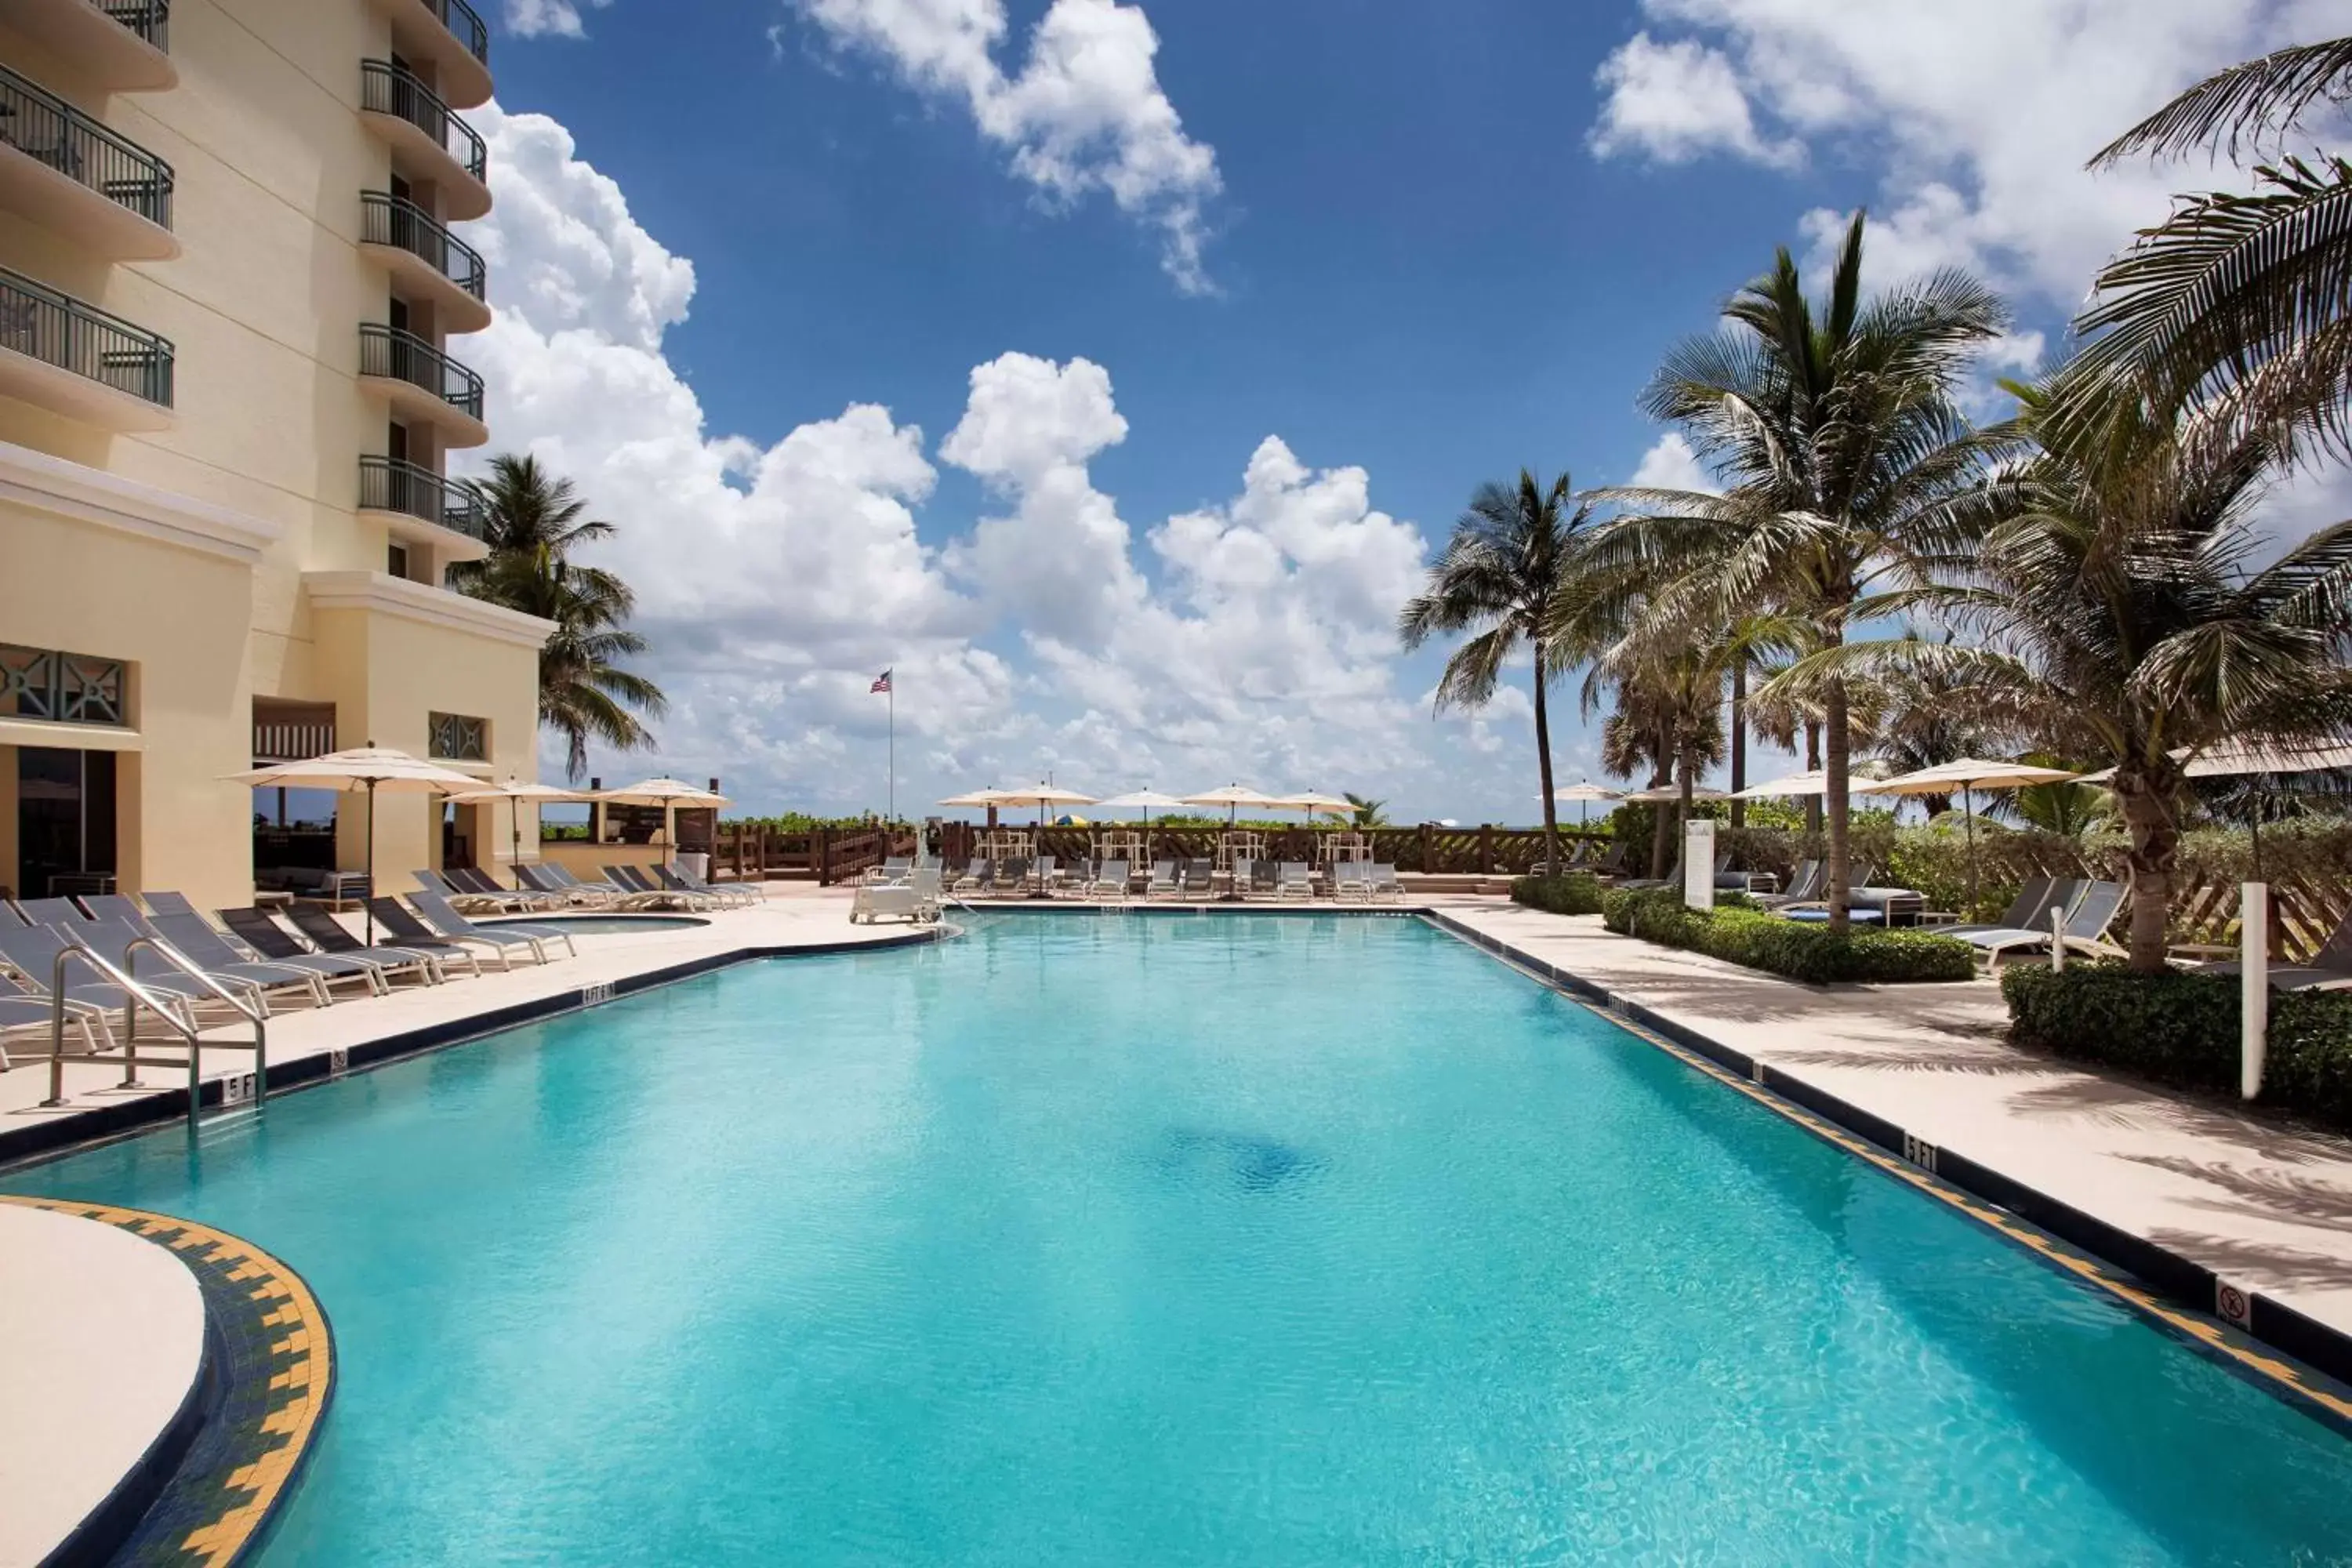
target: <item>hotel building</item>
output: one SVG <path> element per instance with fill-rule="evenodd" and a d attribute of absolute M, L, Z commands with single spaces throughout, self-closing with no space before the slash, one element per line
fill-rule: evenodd
<path fill-rule="evenodd" d="M 486 443 L 481 379 L 465 365 L 464 336 L 488 324 L 484 261 L 446 226 L 488 211 L 484 145 L 462 115 L 491 96 L 487 26 L 464 0 L 0 0 L 0 883 L 27 895 L 105 888 L 183 889 L 203 906 L 248 901 L 258 868 L 364 865 L 363 811 L 342 809 L 331 832 L 278 826 L 268 799 L 225 777 L 267 762 L 376 742 L 481 775 L 535 777 L 537 651 L 551 626 L 446 588 L 446 568 L 485 554 L 480 518 L 445 477 L 448 453 Z M 417 795 L 383 795 L 376 805 L 375 865 L 387 890 L 447 857 L 504 858 L 506 820 Z"/>

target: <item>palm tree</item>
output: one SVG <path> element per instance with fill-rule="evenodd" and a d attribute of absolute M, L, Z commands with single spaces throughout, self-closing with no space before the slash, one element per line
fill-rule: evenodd
<path fill-rule="evenodd" d="M 1492 482 L 1480 486 L 1428 577 L 1425 592 L 1408 602 L 1400 615 L 1399 634 L 1406 650 L 1417 649 L 1434 635 L 1476 631 L 1448 660 L 1436 689 L 1435 709 L 1481 709 L 1493 698 L 1502 668 L 1524 641 L 1532 649 L 1534 723 L 1544 813 L 1547 877 L 1555 874 L 1559 863 L 1557 816 L 1548 721 L 1548 678 L 1561 666 L 1560 650 L 1547 640 L 1554 606 L 1567 595 L 1576 558 L 1572 539 L 1591 517 L 1589 504 L 1570 511 L 1571 483 L 1563 472 L 1546 491 L 1531 473 L 1523 469 L 1516 487 Z"/>
<path fill-rule="evenodd" d="M 1911 592 L 1906 602 L 1980 634 L 1982 646 L 1895 640 L 1829 650 L 1804 663 L 1850 671 L 1912 668 L 1966 682 L 1979 708 L 2006 728 L 2040 733 L 2060 754 L 2112 761 L 2114 803 L 2129 833 L 2131 966 L 2162 973 L 2182 812 L 2189 799 L 2185 758 L 2222 740 L 2284 748 L 2352 736 L 2352 521 L 2322 529 L 2268 564 L 2256 510 L 2285 437 L 2275 429 L 2248 432 L 2225 417 L 2158 418 L 2126 388 L 2082 419 L 2087 391 L 2068 383 L 2073 370 L 2039 387 L 2019 387 L 2022 426 L 2043 447 L 1949 508 L 1951 522 L 1975 547 L 1955 581 Z"/>
<path fill-rule="evenodd" d="M 540 654 L 539 721 L 565 738 L 567 775 L 575 782 L 585 773 L 590 741 L 625 751 L 649 748 L 655 738 L 638 716 L 659 717 L 667 709 L 666 696 L 652 680 L 622 668 L 618 661 L 645 652 L 646 639 L 625 626 L 634 609 L 634 594 L 614 573 L 569 561 L 567 552 L 579 542 L 611 536 L 616 525 L 583 517 L 587 509 L 568 480 L 552 477 L 530 456 L 493 458 L 488 477 L 467 485 L 483 516 L 489 555 L 450 571 L 452 584 L 464 593 L 557 623 Z"/>
<path fill-rule="evenodd" d="M 1343 792 L 1343 797 L 1354 808 L 1351 822 L 1356 828 L 1373 828 L 1387 826 L 1384 812 L 1385 802 L 1359 795 L 1351 792 Z"/>
<path fill-rule="evenodd" d="M 2324 151 L 2310 158 L 2280 157 L 2255 169 L 2255 193 L 2213 192 L 2182 199 L 2165 223 L 2147 230 L 2096 280 L 2102 299 L 2078 323 L 2086 332 L 2104 333 L 2084 351 L 2086 406 L 2113 410 L 2116 383 L 2131 386 L 2157 418 L 2199 405 L 2245 428 L 2273 423 L 2288 434 L 2279 447 L 2288 460 L 2303 438 L 2339 456 L 2352 450 L 2352 160 Z M 2314 108 L 2336 111 L 2352 94 L 2352 37 L 2286 48 L 2222 71 L 2190 89 L 2095 155 L 2094 168 L 2141 153 L 2158 158 L 2204 149 L 2219 156 L 2277 147 Z"/>
<path fill-rule="evenodd" d="M 1644 510 L 1598 530 L 1597 557 L 1610 568 L 1638 565 L 1688 584 L 1665 600 L 1711 595 L 1720 622 L 1766 611 L 1804 624 L 1824 647 L 1843 643 L 1849 625 L 1874 617 L 1880 590 L 1927 583 L 1950 547 L 1939 531 L 1941 503 L 1975 482 L 1994 443 L 1970 428 L 1956 406 L 1952 391 L 1969 359 L 2006 324 L 2006 308 L 1972 276 L 1948 269 L 1864 300 L 1860 284 L 1865 217 L 1857 212 L 1838 251 L 1826 298 L 1816 308 L 1788 250 L 1726 305 L 1723 329 L 1674 349 L 1643 396 L 1646 411 L 1682 428 L 1704 462 L 1731 483 L 1724 495 L 1620 489 L 1607 497 Z M 1824 736 L 1830 927 L 1848 928 L 1850 690 L 1835 665 L 1818 690 Z M 1787 695 L 1781 676 L 1751 694 L 1766 705 Z"/>

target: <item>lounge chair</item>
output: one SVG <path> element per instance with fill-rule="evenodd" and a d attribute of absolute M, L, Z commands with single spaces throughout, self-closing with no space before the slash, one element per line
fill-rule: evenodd
<path fill-rule="evenodd" d="M 1383 902 L 1402 902 L 1403 890 L 1395 865 L 1388 863 L 1373 863 L 1368 879 L 1368 899 Z"/>
<path fill-rule="evenodd" d="M 992 863 L 985 858 L 975 857 L 969 859 L 965 869 L 948 884 L 949 891 L 979 890 L 986 887 L 992 875 Z"/>
<path fill-rule="evenodd" d="M 622 863 L 611 863 L 601 868 L 606 881 L 619 892 L 621 906 L 633 909 L 688 907 L 688 901 L 658 887 L 643 868 Z"/>
<path fill-rule="evenodd" d="M 459 905 L 501 912 L 543 907 L 552 901 L 550 897 L 521 886 L 512 890 L 492 887 L 486 892 L 471 877 L 457 871 L 440 872 L 420 868 L 410 873 L 420 888 L 427 889 Z"/>
<path fill-rule="evenodd" d="M 268 913 L 257 908 L 225 908 L 215 912 L 232 934 L 268 960 L 311 956 L 315 950 L 307 946 L 274 921 Z M 394 975 L 407 973 L 424 984 L 440 984 L 445 976 L 430 954 L 408 953 L 394 956 L 366 950 L 344 932 L 352 949 L 331 951 L 328 954 L 367 965 L 387 987 Z"/>
<path fill-rule="evenodd" d="M 2266 973 L 2271 988 L 2288 991 L 2329 990 L 2352 987 L 2352 912 L 2347 912 L 2307 964 L 2274 964 L 2267 966 Z M 2242 961 L 2230 960 L 2196 965 L 2197 973 L 2232 975 L 2242 973 Z"/>
<path fill-rule="evenodd" d="M 1999 921 L 1985 922 L 1972 922 L 1935 927 L 1938 934 L 1964 937 L 1981 932 L 2039 929 L 2046 931 L 2051 909 L 2071 909 L 2088 888 L 2088 881 L 2040 877 L 2029 879 Z"/>
<path fill-rule="evenodd" d="M 149 916 L 146 923 L 165 941 L 205 969 L 226 973 L 237 964 L 308 973 L 317 977 L 322 1005 L 335 981 L 355 981 L 365 986 L 371 995 L 383 994 L 385 988 L 379 974 L 370 966 L 347 959 L 327 954 L 299 954 L 275 959 L 258 959 L 224 936 L 195 912 L 184 914 L 158 913 Z"/>
<path fill-rule="evenodd" d="M 1825 879 L 1822 862 L 1817 858 L 1806 858 L 1800 861 L 1784 890 L 1775 893 L 1752 896 L 1759 905 L 1769 910 L 1776 910 L 1819 901 Z"/>
<path fill-rule="evenodd" d="M 46 999 L 55 981 L 58 954 L 68 948 L 85 946 L 78 932 L 72 939 L 56 927 L 19 925 L 0 927 L 0 964 L 15 973 L 22 991 Z M 91 970 L 68 963 L 64 971 L 67 977 L 64 994 L 69 1003 L 106 1011 L 129 1011 L 139 1001 L 112 982 L 91 977 Z M 210 993 L 189 985 L 148 984 L 142 978 L 141 984 L 173 1011 L 178 1023 L 194 1028 L 192 992 L 211 1000 Z M 91 950 L 120 966 L 120 962 L 91 943 Z"/>
<path fill-rule="evenodd" d="M 402 902 L 385 895 L 369 899 L 366 907 L 375 927 L 407 950 L 428 952 L 445 961 L 462 958 L 479 974 L 479 954 L 474 947 L 485 948 L 498 957 L 501 971 L 511 970 L 510 949 L 518 943 L 499 943 L 484 940 L 469 943 L 469 939 L 445 937 L 436 933 Z"/>
<path fill-rule="evenodd" d="M 1606 850 L 1584 868 L 1603 879 L 1612 879 L 1622 876 L 1623 865 L 1628 854 L 1628 845 L 1622 841 L 1612 841 Z"/>
<path fill-rule="evenodd" d="M 869 885 L 904 881 L 908 879 L 913 868 L 913 859 L 908 857 L 887 857 L 880 864 L 867 868 L 862 881 Z"/>
<path fill-rule="evenodd" d="M 1087 897 L 1105 901 L 1122 901 L 1128 897 L 1129 878 L 1129 863 L 1122 858 L 1100 861 L 1085 889 Z"/>
<path fill-rule="evenodd" d="M 586 882 L 573 876 L 567 868 L 550 862 L 534 866 L 517 865 L 516 871 L 531 889 L 566 903 L 604 908 L 622 907 L 628 901 L 643 901 L 638 896 L 606 880 Z"/>
<path fill-rule="evenodd" d="M 231 989 L 245 990 L 255 1001 L 287 990 L 299 990 L 315 1005 L 325 1007 L 332 1002 L 322 974 L 306 966 L 256 961 L 232 948 L 197 917 L 165 917 L 176 927 L 191 921 L 205 936 L 182 929 L 176 934 L 158 927 L 128 896 L 86 895 L 91 919 L 72 929 L 77 934 L 93 924 L 103 931 L 104 941 L 90 943 L 147 986 L 186 979 L 175 966 L 145 950 L 129 951 L 135 939 L 152 939 L 173 948 L 181 957 Z"/>
<path fill-rule="evenodd" d="M 1213 862 L 1208 858 L 1193 858 L 1186 861 L 1181 871 L 1181 894 L 1186 898 L 1206 900 L 1213 896 Z"/>
<path fill-rule="evenodd" d="M 1312 900 L 1314 891 L 1310 867 L 1306 862 L 1282 862 L 1279 867 L 1278 882 L 1280 897 L 1286 900 Z"/>
<path fill-rule="evenodd" d="M 1352 900 L 1370 902 L 1371 891 L 1369 863 L 1361 860 L 1341 860 L 1333 862 L 1331 872 L 1332 897 L 1335 902 Z"/>
<path fill-rule="evenodd" d="M 674 900 L 689 909 L 709 910 L 727 907 L 728 900 L 706 889 L 698 890 L 689 886 L 667 866 L 656 863 L 639 869 L 640 878 L 651 881 L 655 890 L 667 894 Z"/>
<path fill-rule="evenodd" d="M 480 973 L 478 959 L 466 950 L 448 951 L 442 947 L 415 948 L 394 943 L 369 943 L 352 935 L 326 910 L 297 902 L 287 910 L 287 918 L 299 932 L 322 952 L 388 961 L 396 957 L 423 958 L 429 962 L 437 976 L 447 978 L 446 958 L 464 958 L 474 975 Z"/>
<path fill-rule="evenodd" d="M 37 926 L 43 925 L 67 927 L 88 923 L 90 916 L 69 898 L 50 897 L 15 900 L 15 906 L 23 923 Z"/>
<path fill-rule="evenodd" d="M 757 907 L 764 903 L 764 895 L 744 882 L 717 884 L 695 876 L 679 867 L 667 868 L 668 875 L 691 891 L 706 895 L 735 907 Z"/>
<path fill-rule="evenodd" d="M 0 973 L 0 1041 L 14 1034 L 47 1039 L 56 1019 L 53 1002 Z M 116 1043 L 102 1009 L 87 1003 L 68 1000 L 64 1015 L 81 1039 L 86 1051 L 91 1054 L 114 1048 Z M 0 1071 L 7 1070 L 13 1064 L 4 1044 L 0 1044 Z"/>
<path fill-rule="evenodd" d="M 479 937 L 500 942 L 515 938 L 533 943 L 545 963 L 547 944 L 561 940 L 567 954 L 577 956 L 571 932 L 559 924 L 514 922 L 494 927 L 480 926 L 464 917 L 443 895 L 428 889 L 409 895 L 409 902 L 437 935 L 457 939 Z"/>
<path fill-rule="evenodd" d="M 2127 889 L 2124 884 L 2097 880 L 2089 884 L 2063 914 L 2062 936 L 2068 948 L 2119 956 L 2124 951 L 2105 939 L 2105 932 L 2120 908 Z M 2051 930 L 2020 929 L 1978 931 L 1963 933 L 1960 938 L 1978 949 L 1990 965 L 1996 964 L 2006 952 L 2046 949 L 2053 938 Z"/>
<path fill-rule="evenodd" d="M 1028 858 L 1012 858 L 996 863 L 988 889 L 992 894 L 1019 896 L 1025 895 L 1031 863 Z"/>
<path fill-rule="evenodd" d="M 1175 898 L 1181 890 L 1177 869 L 1177 862 L 1172 859 L 1161 859 L 1154 862 L 1147 882 L 1146 894 L 1148 898 Z"/>
<path fill-rule="evenodd" d="M 1042 854 L 1034 858 L 1032 868 L 1037 891 L 1048 895 L 1053 892 L 1055 883 L 1063 875 L 1056 857 Z"/>
<path fill-rule="evenodd" d="M 1252 861 L 1249 883 L 1243 895 L 1247 899 L 1271 900 L 1281 897 L 1280 863 L 1270 859 L 1258 858 Z"/>
<path fill-rule="evenodd" d="M 152 915 L 193 915 L 201 917 L 200 912 L 184 894 L 169 890 L 144 891 L 141 896 Z"/>

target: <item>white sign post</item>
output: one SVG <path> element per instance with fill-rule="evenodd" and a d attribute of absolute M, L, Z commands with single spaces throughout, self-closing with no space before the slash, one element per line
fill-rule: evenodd
<path fill-rule="evenodd" d="M 2267 962 L 2269 906 L 2266 883 L 2250 882 L 2242 885 L 2242 1096 L 2249 1101 L 2257 1098 L 2261 1088 L 2265 1058 L 2268 996 Z"/>
<path fill-rule="evenodd" d="M 1685 907 L 1701 910 L 1711 910 L 1715 904 L 1716 821 L 1711 818 L 1695 818 L 1686 823 L 1683 861 Z"/>

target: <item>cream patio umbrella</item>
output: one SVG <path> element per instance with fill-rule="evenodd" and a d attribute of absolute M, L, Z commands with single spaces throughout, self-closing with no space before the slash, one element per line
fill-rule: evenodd
<path fill-rule="evenodd" d="M 709 808 L 729 804 L 729 798 L 703 787 L 670 777 L 649 778 L 622 788 L 601 792 L 590 797 L 611 804 L 661 805 L 664 809 L 664 864 L 671 863 L 675 841 L 675 812 L 677 807 Z"/>
<path fill-rule="evenodd" d="M 1827 795 L 1826 771 L 1818 769 L 1791 774 L 1736 792 L 1731 799 L 1794 798 L 1823 797 Z M 1856 764 L 1849 773 L 1849 795 L 1877 793 L 1877 784 L 1886 774 L 1885 764 L 1872 762 Z"/>
<path fill-rule="evenodd" d="M 1617 802 L 1626 798 L 1623 793 L 1607 788 L 1585 780 L 1572 785 L 1559 787 L 1553 792 L 1554 802 L 1580 804 L 1580 828 L 1589 828 L 1590 803 L 1598 801 Z"/>
<path fill-rule="evenodd" d="M 1183 802 L 1160 793 L 1146 789 L 1131 792 L 1094 802 L 1098 806 L 1108 809 L 1139 809 L 1142 813 L 1142 832 L 1147 859 L 1150 849 L 1150 813 L 1155 810 L 1165 811 L 1183 805 Z"/>
<path fill-rule="evenodd" d="M 1217 789 L 1204 791 L 1182 798 L 1181 804 L 1191 805 L 1227 805 L 1229 810 L 1229 828 L 1237 819 L 1238 809 L 1244 805 L 1263 810 L 1280 809 L 1283 804 L 1280 797 L 1269 795 L 1235 783 Z"/>
<path fill-rule="evenodd" d="M 510 775 L 503 784 L 457 794 L 449 797 L 456 804 L 489 804 L 500 801 L 509 802 L 510 825 L 510 878 L 519 888 L 522 881 L 514 868 L 520 864 L 520 837 L 519 816 L 520 805 L 527 802 L 536 805 L 588 801 L 593 797 L 586 793 L 522 781 Z"/>
<path fill-rule="evenodd" d="M 987 792 L 993 803 L 1002 805 L 1034 806 L 1039 815 L 1038 827 L 1043 828 L 1049 807 L 1059 805 L 1089 805 L 1097 804 L 1097 799 L 1042 782 L 1034 785 Z"/>
<path fill-rule="evenodd" d="M 1973 758 L 1965 758 L 1880 782 L 1870 793 L 1894 795 L 1959 794 L 1963 800 L 1968 861 L 1967 900 L 1972 916 L 1977 898 L 1979 881 L 1972 803 L 1969 792 L 1979 789 L 1998 790 L 2070 781 L 2079 777 L 2074 772 L 2021 763 Z"/>
<path fill-rule="evenodd" d="M 1626 795 L 1622 798 L 1629 802 L 1651 804 L 1681 802 L 1682 795 L 1679 785 L 1669 784 Z M 1693 785 L 1690 797 L 1694 804 L 1727 801 L 1732 797 L 1728 792 L 1705 785 Z"/>
<path fill-rule="evenodd" d="M 379 788 L 403 793 L 454 794 L 480 788 L 481 780 L 394 749 L 371 745 L 226 775 L 227 779 L 255 787 L 305 788 L 366 794 L 367 869 L 370 897 L 374 896 L 373 805 Z M 373 946 L 373 910 L 365 915 L 366 940 Z"/>
<path fill-rule="evenodd" d="M 2352 745 L 2326 743 L 2288 747 L 2267 747 L 2226 741 L 2192 757 L 2183 770 L 2189 778 L 2233 777 L 2352 770 Z M 2261 881 L 2260 814 L 2258 810 L 2249 816 L 2254 878 Z M 2100 785 L 2110 785 L 2116 770 L 2112 766 L 2083 776 L 2076 782 Z M 2177 759 L 2187 754 L 2187 747 L 2170 753 Z"/>

